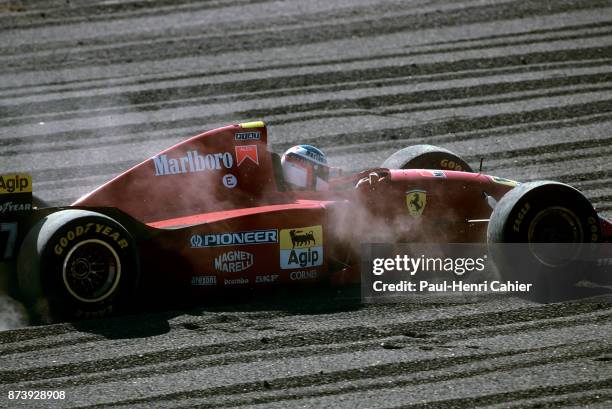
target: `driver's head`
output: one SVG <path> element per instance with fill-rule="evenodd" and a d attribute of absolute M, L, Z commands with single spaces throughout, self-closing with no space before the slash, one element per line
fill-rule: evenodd
<path fill-rule="evenodd" d="M 329 168 L 325 154 L 316 147 L 309 145 L 297 145 L 287 150 L 282 156 L 281 161 L 285 180 L 294 190 L 326 190 L 329 177 Z"/>

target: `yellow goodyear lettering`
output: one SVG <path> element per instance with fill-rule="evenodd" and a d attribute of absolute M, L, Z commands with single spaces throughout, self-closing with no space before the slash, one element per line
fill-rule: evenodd
<path fill-rule="evenodd" d="M 88 223 L 84 225 L 78 225 L 68 231 L 58 239 L 54 247 L 54 253 L 59 256 L 63 254 L 64 250 L 77 238 L 90 231 L 100 234 L 102 234 L 113 239 L 121 249 L 127 248 L 129 246 L 129 242 L 121 236 L 120 232 L 114 231 L 112 227 L 102 224 L 92 223 Z"/>
<path fill-rule="evenodd" d="M 443 159 L 440 163 L 441 169 L 448 169 L 458 171 L 462 171 L 462 166 L 454 161 L 452 160 L 447 159 Z"/>

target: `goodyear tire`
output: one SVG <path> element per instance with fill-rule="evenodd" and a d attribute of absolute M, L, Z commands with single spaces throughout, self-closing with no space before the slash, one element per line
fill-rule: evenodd
<path fill-rule="evenodd" d="M 44 321 L 60 319 L 88 318 L 105 316 L 122 309 L 137 287 L 139 276 L 139 266 L 135 242 L 127 230 L 112 218 L 92 211 L 70 209 L 51 214 L 38 222 L 28 233 L 22 245 L 18 259 L 18 283 L 21 293 L 35 316 Z"/>
<path fill-rule="evenodd" d="M 539 301 L 554 301 L 572 297 L 573 285 L 588 272 L 591 258 L 588 252 L 593 248 L 587 244 L 600 242 L 602 237 L 597 214 L 588 200 L 575 188 L 561 183 L 548 181 L 541 181 L 522 184 L 509 191 L 497 204 L 491 216 L 487 232 L 487 240 L 493 260 L 503 278 L 507 280 L 517 280 L 534 284 L 531 297 Z M 500 245 L 504 243 L 524 243 L 521 245 Z"/>
<path fill-rule="evenodd" d="M 473 171 L 469 164 L 463 160 L 460 156 L 447 149 L 431 145 L 415 145 L 407 147 L 396 152 L 384 161 L 381 166 L 386 168 L 395 169 L 435 169 L 461 171 L 473 173 Z"/>

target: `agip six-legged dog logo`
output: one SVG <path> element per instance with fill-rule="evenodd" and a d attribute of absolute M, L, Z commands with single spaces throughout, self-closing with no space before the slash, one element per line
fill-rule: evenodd
<path fill-rule="evenodd" d="M 289 234 L 291 238 L 293 248 L 308 245 L 312 243 L 317 243 L 314 236 L 314 232 L 311 230 L 306 233 L 301 230 L 290 230 Z"/>
<path fill-rule="evenodd" d="M 321 225 L 286 229 L 280 231 L 280 261 L 281 269 L 293 269 L 319 266 L 323 264 L 323 234 Z"/>

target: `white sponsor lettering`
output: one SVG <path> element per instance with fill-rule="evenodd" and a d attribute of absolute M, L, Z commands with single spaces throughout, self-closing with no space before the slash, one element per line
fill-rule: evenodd
<path fill-rule="evenodd" d="M 235 279 L 224 279 L 224 285 L 244 285 L 249 283 L 249 280 L 246 278 L 237 278 Z"/>
<path fill-rule="evenodd" d="M 244 132 L 236 133 L 235 136 L 235 140 L 239 140 L 243 141 L 248 140 L 259 140 L 260 138 L 260 132 L 258 131 L 255 131 L 251 132 Z"/>
<path fill-rule="evenodd" d="M 191 285 L 194 286 L 213 286 L 217 284 L 217 280 L 216 276 L 193 276 L 191 281 Z"/>
<path fill-rule="evenodd" d="M 222 254 L 215 258 L 214 263 L 214 267 L 217 271 L 224 272 L 240 272 L 245 270 L 249 268 L 253 265 L 254 259 L 253 254 L 243 251 L 230 251 Z"/>
<path fill-rule="evenodd" d="M 27 203 L 19 203 L 8 202 L 0 204 L 0 213 L 6 213 L 22 211 L 27 211 L 31 210 L 31 204 Z"/>
<path fill-rule="evenodd" d="M 315 270 L 311 270 L 307 271 L 294 271 L 290 273 L 290 279 L 293 280 L 300 280 L 313 279 L 317 278 L 317 271 Z"/>
<path fill-rule="evenodd" d="M 204 155 L 199 154 L 197 150 L 187 151 L 185 156 L 174 158 L 170 158 L 165 154 L 160 155 L 152 158 L 154 163 L 156 176 L 191 173 L 226 169 L 232 168 L 234 160 L 231 154 L 227 152 L 219 153 L 212 153 Z"/>
<path fill-rule="evenodd" d="M 195 234 L 190 237 L 191 248 L 211 247 L 237 245 L 266 244 L 278 242 L 278 232 L 275 230 L 262 230 L 238 232 L 224 233 Z"/>
<path fill-rule="evenodd" d="M 258 283 L 275 283 L 279 276 L 278 274 L 272 274 L 274 275 L 270 275 L 256 276 L 256 278 L 255 282 Z"/>

